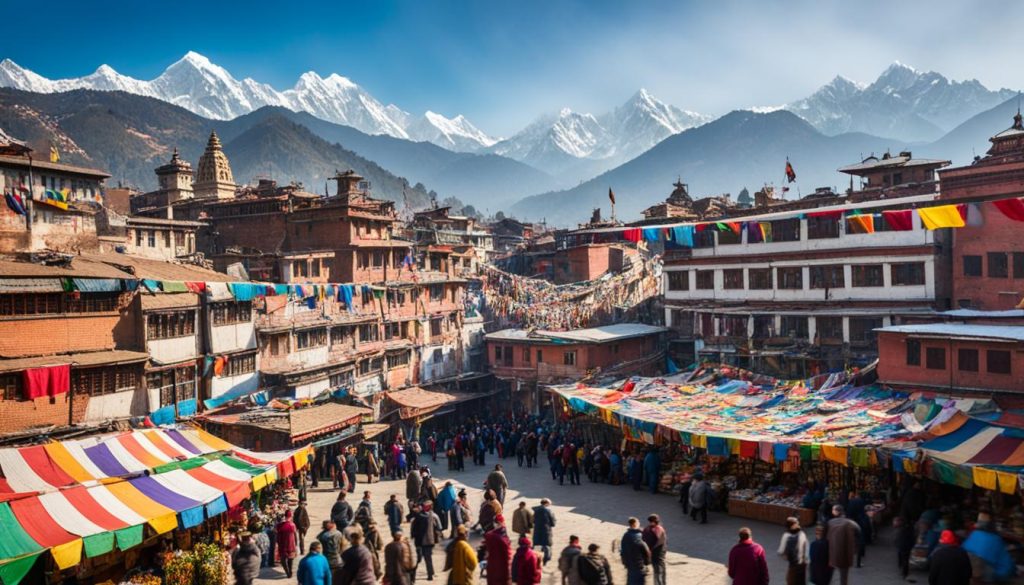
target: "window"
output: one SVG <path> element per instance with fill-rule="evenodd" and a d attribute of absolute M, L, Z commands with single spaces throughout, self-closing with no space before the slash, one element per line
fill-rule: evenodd
<path fill-rule="evenodd" d="M 429 289 L 430 301 L 434 302 L 443 300 L 444 296 L 444 284 L 432 284 Z"/>
<path fill-rule="evenodd" d="M 210 310 L 213 325 L 217 326 L 222 325 L 226 325 L 252 321 L 252 301 L 227 301 L 223 302 L 211 303 Z"/>
<path fill-rule="evenodd" d="M 732 229 L 726 229 L 728 230 L 718 232 L 718 245 L 733 245 L 740 244 L 742 240 L 742 231 L 737 232 Z"/>
<path fill-rule="evenodd" d="M 442 318 L 433 318 L 430 322 L 430 333 L 432 337 L 439 336 L 442 334 Z"/>
<path fill-rule="evenodd" d="M 359 339 L 359 343 L 379 342 L 379 331 L 378 326 L 374 323 L 368 324 L 360 325 L 358 331 Z"/>
<path fill-rule="evenodd" d="M 618 354 L 620 350 L 620 345 L 618 344 L 613 344 L 611 347 L 611 351 L 613 355 L 618 355 Z"/>
<path fill-rule="evenodd" d="M 389 340 L 403 337 L 402 336 L 402 323 L 398 322 L 386 322 L 384 325 L 384 332 L 385 340 Z"/>
<path fill-rule="evenodd" d="M 538 349 L 536 352 L 536 360 L 538 364 L 543 362 L 543 358 L 542 360 L 543 355 L 542 350 Z"/>
<path fill-rule="evenodd" d="M 957 361 L 958 365 L 958 370 L 962 371 L 975 372 L 979 371 L 979 357 L 977 349 L 960 348 L 958 351 Z"/>
<path fill-rule="evenodd" d="M 388 369 L 392 369 L 394 368 L 408 365 L 410 360 L 410 355 L 408 351 L 403 352 L 387 354 L 387 361 L 386 361 Z"/>
<path fill-rule="evenodd" d="M 319 277 L 321 270 L 321 259 L 309 259 L 310 269 L 310 275 L 313 277 Z"/>
<path fill-rule="evenodd" d="M 564 365 L 572 366 L 576 365 L 576 351 L 565 351 L 563 355 L 563 361 Z"/>
<path fill-rule="evenodd" d="M 668 278 L 668 290 L 675 291 L 685 291 L 689 289 L 689 271 L 685 270 L 680 270 L 676 271 L 671 271 L 667 272 Z"/>
<path fill-rule="evenodd" d="M 345 326 L 332 328 L 330 334 L 330 341 L 331 345 L 344 345 L 353 346 L 356 328 L 352 326 Z"/>
<path fill-rule="evenodd" d="M 338 388 L 351 387 L 354 380 L 353 370 L 346 370 L 346 371 L 329 375 L 329 384 L 331 388 Z"/>
<path fill-rule="evenodd" d="M 921 366 L 921 345 L 919 340 L 913 339 L 906 339 L 906 364 L 909 366 Z"/>
<path fill-rule="evenodd" d="M 803 269 L 800 267 L 785 267 L 777 269 L 778 288 L 783 289 L 798 290 L 803 289 Z"/>
<path fill-rule="evenodd" d="M 1011 374 L 1011 352 L 1003 350 L 986 350 L 987 366 L 987 372 L 997 374 Z"/>
<path fill-rule="evenodd" d="M 151 340 L 163 339 L 195 335 L 195 311 L 176 311 L 178 312 L 149 314 L 147 318 L 146 339 Z"/>
<path fill-rule="evenodd" d="M 988 277 L 1004 278 L 1008 278 L 1008 256 L 1006 253 L 998 252 L 987 252 L 988 274 L 987 272 Z"/>
<path fill-rule="evenodd" d="M 496 346 L 494 347 L 495 353 L 495 360 L 496 362 L 500 362 L 502 360 L 502 356 L 503 350 L 502 346 Z"/>
<path fill-rule="evenodd" d="M 528 348 L 523 348 L 522 353 L 523 362 L 527 364 L 529 364 L 531 360 L 531 356 L 530 354 L 531 350 Z"/>
<path fill-rule="evenodd" d="M 8 294 L 0 295 L 0 315 L 19 315 L 52 314 L 61 313 L 61 296 L 58 292 L 53 294 Z"/>
<path fill-rule="evenodd" d="M 371 256 L 372 260 L 372 268 L 379 268 L 383 267 L 384 263 L 384 256 L 385 256 L 383 251 L 374 251 Z"/>
<path fill-rule="evenodd" d="M 781 316 L 780 329 L 779 333 L 783 336 L 797 339 L 801 338 L 805 339 L 808 338 L 808 317 L 804 316 Z"/>
<path fill-rule="evenodd" d="M 845 288 L 844 267 L 841 265 L 825 265 L 821 266 L 810 266 L 810 288 L 814 289 L 837 288 Z"/>
<path fill-rule="evenodd" d="M 714 288 L 714 270 L 696 270 L 696 289 L 705 290 L 709 290 Z"/>
<path fill-rule="evenodd" d="M 720 325 L 722 335 L 734 337 L 747 337 L 748 321 L 748 317 L 742 315 L 738 316 L 722 316 Z"/>
<path fill-rule="evenodd" d="M 800 240 L 801 232 L 801 221 L 797 218 L 792 219 L 778 220 L 770 222 L 771 230 L 771 236 L 770 241 L 775 242 L 791 242 Z"/>
<path fill-rule="evenodd" d="M 773 288 L 772 276 L 772 272 L 770 268 L 766 268 L 762 269 L 748 269 L 749 287 L 751 289 L 764 290 Z"/>
<path fill-rule="evenodd" d="M 147 230 L 147 243 L 148 247 L 152 248 L 156 248 L 156 235 L 155 230 Z"/>
<path fill-rule="evenodd" d="M 85 369 L 72 369 L 71 376 L 71 384 L 73 392 L 77 394 L 86 394 L 93 396 L 111 394 L 116 392 L 134 390 L 138 384 L 137 367 L 132 365 L 125 365 L 121 366 L 108 366 Z"/>
<path fill-rule="evenodd" d="M 963 255 L 963 276 L 982 276 L 982 257 L 979 255 Z"/>
<path fill-rule="evenodd" d="M 171 235 L 170 231 L 162 231 L 163 239 L 163 243 L 165 248 L 171 248 Z"/>
<path fill-rule="evenodd" d="M 136 229 L 135 231 L 136 239 L 136 246 L 138 247 L 142 247 L 144 237 L 143 230 Z"/>
<path fill-rule="evenodd" d="M 921 285 L 925 284 L 925 267 L 923 262 L 915 263 L 900 263 L 891 265 L 891 280 L 893 286 Z"/>
<path fill-rule="evenodd" d="M 1013 279 L 1024 279 L 1024 252 L 1013 252 Z"/>
<path fill-rule="evenodd" d="M 20 372 L 12 374 L 4 374 L 0 375 L 0 399 L 5 400 L 20 400 L 23 396 L 23 374 Z"/>
<path fill-rule="evenodd" d="M 728 269 L 723 271 L 724 289 L 744 289 L 743 273 L 743 269 Z"/>
<path fill-rule="evenodd" d="M 378 373 L 383 369 L 384 359 L 385 358 L 379 357 L 368 360 L 364 360 L 359 363 L 359 375 L 363 376 Z"/>
<path fill-rule="evenodd" d="M 946 354 L 944 348 L 930 347 L 926 349 L 926 367 L 929 369 L 942 370 L 946 370 Z"/>
<path fill-rule="evenodd" d="M 808 239 L 816 239 L 839 238 L 839 219 L 830 217 L 807 217 L 808 235 Z"/>
<path fill-rule="evenodd" d="M 875 343 L 877 336 L 875 329 L 883 327 L 883 320 L 880 318 L 857 318 L 851 317 L 849 320 L 850 343 L 869 344 Z"/>
<path fill-rule="evenodd" d="M 65 297 L 65 313 L 81 313 L 112 312 L 118 309 L 120 297 L 120 293 L 79 293 L 77 300 L 72 294 Z"/>
<path fill-rule="evenodd" d="M 227 362 L 224 375 L 227 376 L 236 376 L 251 373 L 256 370 L 256 353 L 250 353 L 245 355 L 241 355 L 231 356 Z"/>
<path fill-rule="evenodd" d="M 816 335 L 819 339 L 823 340 L 827 339 L 832 340 L 844 340 L 842 317 L 816 317 Z"/>
<path fill-rule="evenodd" d="M 316 347 L 326 346 L 328 337 L 326 328 L 319 328 L 303 331 L 295 332 L 296 349 L 304 349 Z"/>
<path fill-rule="evenodd" d="M 854 287 L 880 287 L 884 285 L 883 266 L 879 264 L 873 265 L 856 265 L 852 266 L 852 282 Z"/>
<path fill-rule="evenodd" d="M 768 315 L 756 315 L 754 318 L 754 327 L 753 338 L 758 339 L 765 339 L 775 336 L 775 320 L 774 316 Z"/>

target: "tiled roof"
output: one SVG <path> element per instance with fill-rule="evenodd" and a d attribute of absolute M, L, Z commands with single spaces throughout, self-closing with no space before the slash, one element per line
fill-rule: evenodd
<path fill-rule="evenodd" d="M 228 275 L 194 265 L 145 258 L 123 254 L 109 253 L 111 254 L 88 254 L 80 257 L 93 261 L 107 264 L 111 266 L 130 268 L 134 271 L 135 278 L 176 281 L 219 282 L 232 282 L 238 280 Z"/>
<path fill-rule="evenodd" d="M 290 434 L 293 440 L 347 427 L 356 422 L 365 415 L 370 415 L 373 411 L 367 408 L 340 404 L 331 402 L 319 405 L 296 409 L 289 411 L 290 417 Z"/>
<path fill-rule="evenodd" d="M 131 279 L 135 278 L 130 274 L 105 263 L 81 256 L 75 256 L 67 267 L 57 266 L 50 266 L 39 263 L 13 260 L 0 260 L 0 276 L 7 277 L 66 277 Z"/>

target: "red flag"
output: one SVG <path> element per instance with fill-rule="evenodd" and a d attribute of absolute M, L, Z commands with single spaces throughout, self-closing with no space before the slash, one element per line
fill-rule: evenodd
<path fill-rule="evenodd" d="M 796 178 L 796 174 L 792 165 L 787 158 L 785 169 L 786 178 L 790 183 L 794 182 Z"/>
<path fill-rule="evenodd" d="M 613 206 L 616 202 L 614 194 L 611 188 L 609 188 L 609 190 L 608 195 L 611 203 Z"/>

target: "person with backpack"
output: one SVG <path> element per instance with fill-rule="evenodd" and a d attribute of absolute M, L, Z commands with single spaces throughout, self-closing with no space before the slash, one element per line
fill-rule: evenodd
<path fill-rule="evenodd" d="M 599 546 L 591 543 L 588 547 L 588 552 L 579 556 L 576 562 L 578 574 L 582 585 L 613 585 L 612 575 L 609 562 L 604 556 L 599 553 Z"/>
<path fill-rule="evenodd" d="M 786 577 L 786 585 L 805 585 L 809 560 L 809 546 L 806 536 L 801 527 L 797 518 L 790 517 L 786 519 L 786 530 L 781 539 L 778 554 L 787 561 L 788 567 Z"/>

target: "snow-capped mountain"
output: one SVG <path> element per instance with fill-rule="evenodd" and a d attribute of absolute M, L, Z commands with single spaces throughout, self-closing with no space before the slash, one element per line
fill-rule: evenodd
<path fill-rule="evenodd" d="M 834 135 L 846 132 L 860 132 L 910 141 L 933 140 L 979 112 L 989 109 L 1013 96 L 1014 92 L 1007 89 L 989 90 L 976 80 L 952 81 L 936 72 L 922 72 L 896 61 L 871 84 L 861 84 L 839 76 L 807 98 L 784 107 L 802 117 L 824 133 Z"/>
<path fill-rule="evenodd" d="M 584 161 L 594 161 L 598 164 L 582 165 L 591 171 L 611 168 L 643 153 L 668 136 L 710 121 L 710 117 L 680 109 L 660 101 L 642 88 L 624 104 L 600 116 L 564 109 L 556 115 L 543 116 L 512 137 L 497 143 L 490 149 L 494 153 L 510 157 L 553 173 L 559 173 Z"/>
<path fill-rule="evenodd" d="M 405 122 L 405 130 L 410 138 L 417 141 L 424 141 L 433 143 L 454 151 L 469 152 L 493 145 L 496 141 L 475 126 L 461 114 L 451 119 L 431 111 L 427 111 L 421 118 L 410 121 L 408 115 L 402 118 Z"/>
<path fill-rule="evenodd" d="M 338 74 L 322 77 L 314 72 L 304 73 L 292 88 L 282 91 L 250 78 L 239 80 L 204 56 L 190 51 L 153 80 L 145 81 L 122 75 L 107 65 L 102 65 L 92 74 L 78 78 L 51 80 L 19 66 L 8 58 L 0 62 L 0 86 L 38 93 L 54 93 L 82 89 L 125 92 L 155 98 L 178 105 L 204 117 L 220 120 L 229 120 L 266 106 L 280 106 L 309 113 L 324 120 L 350 126 L 368 134 L 382 134 L 404 139 L 425 140 L 453 150 L 472 151 L 491 146 L 495 141 L 460 115 L 451 119 L 429 112 L 420 119 L 394 105 L 384 105 L 354 82 Z"/>

